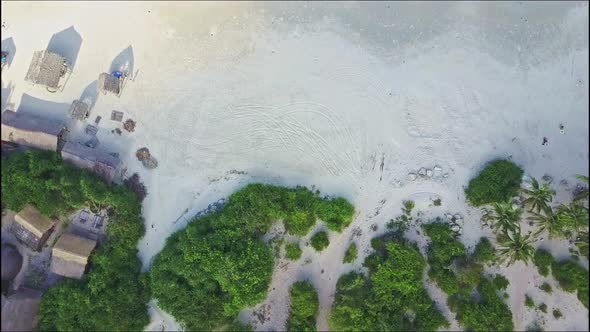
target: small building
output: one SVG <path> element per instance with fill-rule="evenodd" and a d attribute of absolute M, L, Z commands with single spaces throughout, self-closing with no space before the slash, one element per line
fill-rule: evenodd
<path fill-rule="evenodd" d="M 67 71 L 68 67 L 66 60 L 64 57 L 58 54 L 44 50 L 34 52 L 32 60 L 28 71 L 26 75 L 25 80 L 33 84 L 39 84 L 51 89 L 58 90 L 60 79 L 64 76 Z"/>
<path fill-rule="evenodd" d="M 42 293 L 38 291 L 26 288 L 19 288 L 19 289 L 5 298 L 3 297 L 1 313 L 1 331 L 34 331 L 38 321 L 38 312 L 41 299 Z"/>
<path fill-rule="evenodd" d="M 39 211 L 29 204 L 25 208 L 15 215 L 14 222 L 11 226 L 11 231 L 16 237 L 20 241 L 30 248 L 35 251 L 40 251 L 51 234 L 57 222 L 41 215 Z"/>
<path fill-rule="evenodd" d="M 40 149 L 45 150 L 57 151 L 67 132 L 67 128 L 62 124 L 56 121 L 44 119 L 21 113 L 7 110 L 2 113 L 1 124 L 1 140 Z"/>
<path fill-rule="evenodd" d="M 88 261 L 88 258 L 96 245 L 96 241 L 88 239 L 72 234 L 64 233 L 59 239 L 53 248 L 50 268 L 50 272 L 70 278 L 80 279 L 85 272 Z"/>
<path fill-rule="evenodd" d="M 69 113 L 71 118 L 73 119 L 82 121 L 86 119 L 90 114 L 90 108 L 88 104 L 79 100 L 74 100 L 70 108 Z"/>
<path fill-rule="evenodd" d="M 120 163 L 120 160 L 112 155 L 104 151 L 88 147 L 79 143 L 67 142 L 61 151 L 62 159 L 80 168 L 86 169 L 93 172 L 104 179 L 109 183 L 113 181 L 117 174 Z"/>
<path fill-rule="evenodd" d="M 98 80 L 98 88 L 100 92 L 106 95 L 108 92 L 119 96 L 121 91 L 121 79 L 114 76 L 114 75 L 106 73 L 100 73 Z"/>

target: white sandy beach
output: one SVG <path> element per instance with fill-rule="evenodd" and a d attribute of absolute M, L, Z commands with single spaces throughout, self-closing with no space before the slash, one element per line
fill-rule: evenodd
<path fill-rule="evenodd" d="M 510 158 L 538 180 L 545 174 L 552 176 L 558 202 L 567 202 L 577 174 L 589 174 L 588 2 L 498 2 L 477 3 L 407 2 L 337 3 L 307 2 L 273 3 L 107 2 L 2 2 L 2 49 L 9 46 L 14 56 L 2 73 L 2 108 L 65 120 L 71 101 L 91 92 L 99 73 L 110 70 L 113 60 L 127 62 L 134 81 L 128 81 L 120 97 L 99 95 L 87 123 L 99 116 L 99 148 L 119 153 L 128 174 L 139 173 L 149 192 L 143 204 L 147 235 L 139 244 L 140 257 L 148 271 L 151 260 L 163 247 L 168 236 L 181 228 L 197 212 L 250 182 L 314 186 L 326 194 L 343 196 L 352 202 L 358 212 L 352 225 L 340 234 L 330 233 L 330 246 L 319 255 L 308 246 L 299 262 L 278 261 L 266 302 L 239 315 L 244 322 L 253 322 L 258 330 L 283 330 L 288 313 L 288 287 L 298 279 L 309 279 L 319 291 L 320 305 L 318 329 L 327 330 L 327 318 L 339 275 L 360 267 L 369 250 L 371 238 L 384 232 L 386 223 L 401 213 L 402 200 L 413 199 L 423 221 L 448 213 L 464 216 L 463 244 L 472 248 L 480 236 L 492 234 L 479 226 L 480 210 L 466 206 L 463 189 L 489 159 Z M 537 287 L 544 281 L 533 265 L 518 264 L 501 270 L 510 279 L 509 299 L 517 330 L 523 330 L 537 318 L 524 306 L 524 293 L 561 311 L 565 317 L 555 321 L 550 311 L 543 317 L 545 330 L 588 330 L 588 310 L 572 295 L 557 289 L 549 296 Z M 74 62 L 73 72 L 62 92 L 52 93 L 23 81 L 34 51 L 46 48 L 53 34 L 66 30 L 57 44 Z M 121 124 L 110 120 L 112 109 L 137 122 L 135 132 L 117 135 L 110 132 Z M 363 230 L 356 240 L 360 256 L 355 265 L 342 265 L 342 258 L 356 228 Z M 149 330 L 178 329 L 173 319 L 152 308 Z M 145 145 L 159 161 L 159 167 L 147 171 L 135 157 L 135 151 Z M 537 244 L 550 249 L 553 254 L 566 258 L 568 242 L 541 241 Z M 443 169 L 430 178 L 409 181 L 407 173 L 437 166 Z M 430 284 L 429 291 L 448 318 L 453 320 L 441 291 Z M 271 306 L 267 321 L 260 323 L 251 313 L 264 305 Z M 75 140 L 87 140 L 77 123 L 69 136 Z M 424 235 L 413 232 L 416 242 L 425 247 Z M 431 199 L 442 198 L 441 207 L 431 206 Z M 565 134 L 560 134 L 559 125 L 565 125 Z M 540 144 L 545 136 L 550 144 Z"/>

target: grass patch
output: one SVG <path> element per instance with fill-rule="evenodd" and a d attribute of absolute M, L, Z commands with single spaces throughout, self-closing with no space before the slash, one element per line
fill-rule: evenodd
<path fill-rule="evenodd" d="M 355 243 L 354 242 L 350 244 L 350 245 L 346 251 L 345 254 L 343 261 L 345 263 L 351 263 L 355 261 L 357 257 L 357 247 Z"/>
<path fill-rule="evenodd" d="M 544 282 L 540 287 L 540 289 L 549 294 L 553 293 L 552 292 L 552 288 L 550 284 L 546 282 Z"/>
<path fill-rule="evenodd" d="M 320 252 L 327 248 L 329 244 L 329 240 L 326 232 L 325 231 L 321 231 L 317 233 L 311 238 L 311 245 L 316 251 Z"/>
<path fill-rule="evenodd" d="M 523 171 L 519 166 L 508 160 L 496 160 L 491 162 L 480 172 L 478 176 L 470 181 L 468 186 L 465 191 L 468 202 L 474 206 L 480 206 L 485 204 L 505 202 L 516 196 L 520 187 L 522 180 Z"/>
<path fill-rule="evenodd" d="M 299 259 L 300 258 L 302 254 L 302 250 L 300 249 L 298 241 L 294 243 L 288 243 L 285 248 L 286 250 L 286 257 L 289 259 L 294 261 Z"/>
<path fill-rule="evenodd" d="M 294 282 L 290 292 L 291 300 L 290 311 L 290 315 L 287 321 L 287 327 L 288 331 L 316 331 L 316 320 L 319 310 L 319 302 L 317 293 L 314 287 L 309 283 L 304 281 Z"/>
<path fill-rule="evenodd" d="M 330 329 L 338 331 L 353 331 L 357 330 L 370 331 L 430 331 L 449 326 L 443 315 L 437 310 L 422 283 L 422 274 L 426 266 L 423 258 L 415 244 L 405 241 L 398 231 L 397 233 L 372 240 L 376 252 L 367 258 L 365 265 L 369 270 L 368 276 L 354 272 L 341 276 L 336 287 L 337 291 L 332 312 L 329 317 Z"/>
<path fill-rule="evenodd" d="M 58 217 L 67 215 L 77 209 L 85 207 L 112 207 L 112 212 L 107 229 L 107 241 L 94 251 L 90 258 L 89 271 L 81 280 L 68 279 L 49 289 L 42 297 L 38 314 L 39 318 L 37 329 L 42 330 L 112 331 L 119 330 L 142 330 L 149 322 L 146 305 L 151 297 L 149 283 L 146 275 L 140 273 L 141 263 L 137 256 L 137 243 L 144 234 L 144 225 L 141 214 L 141 203 L 135 194 L 123 186 L 111 186 L 89 172 L 78 169 L 63 162 L 58 154 L 54 152 L 32 150 L 24 153 L 15 153 L 2 160 L 2 202 L 11 210 L 18 211 L 28 204 L 32 204 L 46 217 Z"/>
<path fill-rule="evenodd" d="M 220 329 L 232 323 L 243 308 L 253 306 L 265 299 L 272 275 L 274 260 L 270 246 L 260 239 L 269 230 L 273 221 L 282 219 L 291 234 L 301 234 L 309 232 L 309 218 L 326 220 L 333 229 L 341 229 L 351 220 L 354 210 L 350 204 L 343 199 L 322 198 L 303 187 L 289 188 L 260 184 L 250 184 L 230 196 L 225 206 L 217 211 L 192 221 L 185 229 L 172 235 L 159 255 L 155 257 L 151 270 L 151 283 L 154 295 L 160 307 L 174 316 L 186 330 L 211 330 Z"/>

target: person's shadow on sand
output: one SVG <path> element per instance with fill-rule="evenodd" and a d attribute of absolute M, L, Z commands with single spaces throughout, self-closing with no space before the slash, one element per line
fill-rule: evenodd
<path fill-rule="evenodd" d="M 71 68 L 73 69 L 77 60 L 78 55 L 81 47 L 82 42 L 82 38 L 72 25 L 70 27 L 64 30 L 54 34 L 50 40 L 46 50 L 58 54 L 64 57 Z"/>

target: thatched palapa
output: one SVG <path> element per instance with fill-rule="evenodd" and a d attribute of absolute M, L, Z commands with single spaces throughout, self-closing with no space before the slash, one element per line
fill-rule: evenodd
<path fill-rule="evenodd" d="M 65 133 L 67 129 L 63 124 L 55 121 L 39 118 L 17 112 L 6 110 L 2 115 L 1 134 L 2 140 L 40 149 L 47 150 L 57 151 L 59 142 Z"/>
<path fill-rule="evenodd" d="M 98 82 L 98 87 L 99 91 L 105 94 L 108 92 L 117 95 L 119 95 L 121 86 L 120 85 L 120 79 L 110 74 L 106 73 L 102 73 L 99 75 Z"/>
<path fill-rule="evenodd" d="M 88 104 L 79 100 L 74 100 L 70 108 L 69 113 L 71 118 L 78 120 L 84 120 L 89 116 L 90 112 L 90 108 Z"/>
<path fill-rule="evenodd" d="M 66 233 L 61 236 L 53 248 L 50 270 L 52 272 L 66 277 L 80 279 L 83 275 L 85 271 L 89 256 L 96 245 L 96 241 L 88 239 L 72 234 L 68 234 Z"/>
<path fill-rule="evenodd" d="M 43 85 L 50 88 L 57 89 L 59 86 L 59 82 L 61 78 L 65 73 L 67 69 L 67 64 L 65 58 L 61 55 L 44 50 L 45 51 L 35 51 L 29 69 L 26 75 L 25 80 L 31 83 Z"/>
<path fill-rule="evenodd" d="M 25 208 L 15 215 L 14 222 L 11 227 L 11 231 L 16 237 L 20 241 L 33 250 L 40 251 L 53 230 L 56 222 L 41 215 L 39 211 L 29 204 Z"/>
<path fill-rule="evenodd" d="M 63 160 L 69 162 L 78 167 L 92 171 L 110 183 L 116 176 L 120 162 L 120 160 L 106 152 L 96 149 L 90 148 L 79 143 L 67 142 L 62 149 L 61 153 Z"/>

